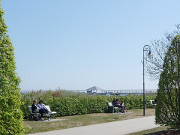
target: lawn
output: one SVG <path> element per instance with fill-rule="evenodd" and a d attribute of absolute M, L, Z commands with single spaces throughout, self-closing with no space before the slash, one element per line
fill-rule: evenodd
<path fill-rule="evenodd" d="M 129 134 L 130 135 L 141 135 L 153 133 L 155 135 L 154 133 L 160 131 L 165 131 L 169 129 L 169 128 L 165 126 L 161 126 L 156 128 L 151 129 L 138 132 Z M 162 135 L 164 135 L 163 133 Z"/>
<path fill-rule="evenodd" d="M 82 115 L 78 115 L 62 117 L 58 117 L 57 119 L 62 119 L 59 121 L 51 121 L 47 122 L 37 121 L 24 121 L 23 123 L 24 127 L 28 126 L 31 128 L 25 132 L 28 133 L 32 133 L 43 132 L 47 131 L 64 129 L 69 128 L 81 126 L 103 123 L 115 121 L 125 120 L 130 119 L 141 117 L 143 117 L 143 110 L 141 109 L 131 109 L 133 110 L 128 110 L 128 112 L 124 114 L 120 113 L 99 113 Z M 153 109 L 146 109 L 146 116 L 151 116 L 155 114 L 155 110 Z"/>

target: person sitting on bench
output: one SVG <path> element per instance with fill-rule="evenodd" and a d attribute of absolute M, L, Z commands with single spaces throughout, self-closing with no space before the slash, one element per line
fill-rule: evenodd
<path fill-rule="evenodd" d="M 120 99 L 116 99 L 115 107 L 118 107 L 122 109 L 123 110 L 121 110 L 123 114 L 125 112 L 125 108 L 119 100 Z"/>
<path fill-rule="evenodd" d="M 112 105 L 115 106 L 116 104 L 116 98 L 113 98 Z"/>
<path fill-rule="evenodd" d="M 40 100 L 38 105 L 37 106 L 39 109 L 39 113 L 41 114 L 41 118 L 43 121 L 42 116 L 43 118 L 43 114 L 44 112 L 47 116 L 49 120 L 50 115 L 49 117 L 49 112 L 45 105 L 44 105 L 42 100 Z"/>
<path fill-rule="evenodd" d="M 39 107 L 36 105 L 37 101 L 38 100 L 33 100 L 32 109 L 32 113 L 37 113 L 39 112 Z M 38 115 L 36 114 L 33 116 L 33 120 L 38 121 Z"/>
<path fill-rule="evenodd" d="M 37 101 L 38 100 L 33 100 L 32 109 L 32 113 L 36 113 L 39 112 L 39 107 L 36 105 Z"/>

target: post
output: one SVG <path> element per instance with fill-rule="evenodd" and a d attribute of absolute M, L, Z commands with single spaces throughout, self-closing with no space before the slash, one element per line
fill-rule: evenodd
<path fill-rule="evenodd" d="M 145 45 L 143 48 L 143 116 L 145 116 L 145 88 L 144 75 L 144 49 Z"/>
<path fill-rule="evenodd" d="M 151 49 L 149 45 L 145 45 L 143 48 L 143 116 L 145 116 L 145 78 L 144 65 L 145 67 L 144 58 L 144 52 L 147 51 L 148 51 L 148 55 L 151 56 Z"/>

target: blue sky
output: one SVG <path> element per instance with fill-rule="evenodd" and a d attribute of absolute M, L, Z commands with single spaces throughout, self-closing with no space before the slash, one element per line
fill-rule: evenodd
<path fill-rule="evenodd" d="M 4 17 L 8 26 L 8 33 L 14 45 L 17 68 L 17 72 L 22 81 L 21 86 L 21 90 L 56 89 L 58 88 L 70 90 L 86 89 L 92 86 L 97 86 L 103 89 L 116 89 L 120 90 L 129 89 L 142 89 L 142 49 L 145 44 L 150 44 L 152 40 L 163 38 L 165 32 L 170 32 L 174 30 L 176 24 L 179 24 L 179 10 L 180 1 L 176 0 L 170 1 L 158 0 L 135 0 L 137 1 L 123 0 L 2 0 L 2 7 L 5 13 Z M 146 89 L 156 89 L 158 82 L 151 80 L 146 74 Z"/>

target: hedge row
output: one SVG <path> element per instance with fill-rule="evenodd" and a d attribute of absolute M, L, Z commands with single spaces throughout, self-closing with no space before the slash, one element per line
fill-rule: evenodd
<path fill-rule="evenodd" d="M 99 113 L 106 112 L 108 111 L 108 107 L 107 102 L 112 102 L 112 101 L 114 97 L 120 99 L 121 102 L 125 102 L 124 103 L 128 110 L 129 109 L 138 109 L 143 108 L 143 97 L 141 96 L 132 95 L 119 97 L 120 96 L 96 96 L 82 95 L 84 96 L 72 97 L 64 97 L 48 98 L 44 99 L 44 103 L 48 105 L 50 105 L 50 107 L 52 111 L 56 111 L 58 114 L 58 116 L 65 116 L 76 115 L 94 113 Z M 28 97 L 26 96 L 22 98 L 22 99 L 24 103 L 21 107 L 22 110 L 24 114 L 24 118 L 28 118 L 29 114 L 28 105 L 29 107 L 32 103 L 32 97 Z M 156 95 L 149 95 L 151 96 L 146 96 L 146 107 L 151 107 L 149 104 L 149 100 L 154 99 L 155 99 Z"/>
<path fill-rule="evenodd" d="M 106 97 L 98 96 L 99 97 L 87 96 L 89 97 L 75 98 L 68 98 L 70 97 L 64 98 L 58 98 L 53 101 L 50 105 L 52 110 L 53 110 L 59 113 L 57 114 L 60 116 L 74 115 L 79 114 L 98 113 L 107 112 L 108 107 L 107 105 L 107 101 Z"/>

